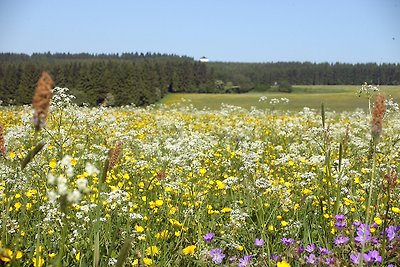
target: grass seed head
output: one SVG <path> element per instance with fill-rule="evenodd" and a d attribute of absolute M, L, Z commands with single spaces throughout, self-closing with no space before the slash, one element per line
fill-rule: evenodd
<path fill-rule="evenodd" d="M 43 72 L 37 84 L 35 92 L 33 99 L 34 119 L 34 126 L 36 131 L 39 131 L 45 124 L 48 113 L 50 102 L 51 96 L 52 98 L 52 93 L 53 81 L 51 77 L 47 72 Z"/>
<path fill-rule="evenodd" d="M 375 141 L 379 138 L 382 132 L 384 114 L 386 110 L 385 102 L 385 98 L 383 94 L 378 94 L 375 100 L 374 106 L 372 112 L 372 120 L 371 131 L 374 142 Z"/>
<path fill-rule="evenodd" d="M 120 155 L 122 148 L 122 144 L 121 142 L 117 142 L 114 148 L 109 151 L 109 161 L 108 170 L 114 169 L 113 168 L 116 164 Z"/>
<path fill-rule="evenodd" d="M 4 128 L 1 122 L 0 123 L 0 155 L 4 156 L 5 158 L 6 154 L 6 150 L 4 136 Z"/>

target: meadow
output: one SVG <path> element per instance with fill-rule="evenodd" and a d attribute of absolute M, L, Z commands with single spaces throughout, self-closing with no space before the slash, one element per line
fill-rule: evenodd
<path fill-rule="evenodd" d="M 279 103 L 270 103 L 271 96 L 250 94 L 261 107 L 249 109 L 226 104 L 215 108 L 201 109 L 193 107 L 195 101 L 143 107 L 77 107 L 71 103 L 72 97 L 65 88 L 54 88 L 46 125 L 32 126 L 32 107 L 0 107 L 0 141 L 0 183 L 0 232 L 0 266 L 280 266 L 400 266 L 400 183 L 398 178 L 400 151 L 400 114 L 396 103 L 385 101 L 367 88 L 360 97 L 351 92 L 353 98 L 363 102 L 364 109 L 331 113 L 319 104 L 316 108 L 303 107 L 297 111 L 283 110 L 279 105 L 290 105 L 294 99 L 288 103 L 279 96 Z"/>
<path fill-rule="evenodd" d="M 181 106 L 191 106 L 197 109 L 210 109 L 215 110 L 220 108 L 222 103 L 241 107 L 247 109 L 254 107 L 258 109 L 274 109 L 296 111 L 301 111 L 305 106 L 314 109 L 319 109 L 323 102 L 327 110 L 340 112 L 347 111 L 355 111 L 357 108 L 367 110 L 369 105 L 364 98 L 358 97 L 358 92 L 361 86 L 347 85 L 316 85 L 300 86 L 293 86 L 293 93 L 268 92 L 262 93 L 252 92 L 241 94 L 207 94 L 185 93 L 178 93 L 170 94 L 160 101 L 163 105 L 172 106 L 179 104 Z M 388 98 L 392 98 L 398 103 L 400 99 L 400 86 L 379 86 L 380 90 L 386 94 Z M 289 103 L 282 102 L 274 103 L 273 99 L 280 99 L 287 98 Z M 267 98 L 263 101 L 259 101 L 261 97 Z"/>

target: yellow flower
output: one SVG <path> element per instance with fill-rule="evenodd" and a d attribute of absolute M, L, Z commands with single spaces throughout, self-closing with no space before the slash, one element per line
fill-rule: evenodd
<path fill-rule="evenodd" d="M 290 267 L 291 265 L 287 262 L 284 260 L 282 261 L 281 261 L 277 263 L 277 267 Z"/>
<path fill-rule="evenodd" d="M 17 210 L 21 208 L 22 204 L 19 202 L 18 202 L 14 204 L 14 206 L 16 209 Z"/>
<path fill-rule="evenodd" d="M 75 258 L 78 262 L 80 259 L 81 253 L 79 252 L 75 255 Z"/>
<path fill-rule="evenodd" d="M 1 251 L 0 256 L 0 261 L 6 262 L 10 262 L 14 257 L 13 251 L 11 249 L 4 247 L 1 250 L 1 241 L 0 243 L 0 247 Z M 19 259 L 22 258 L 23 254 L 21 251 L 17 251 L 15 257 L 15 259 Z"/>
<path fill-rule="evenodd" d="M 11 151 L 9 153 L 9 157 L 12 159 L 14 159 L 16 155 L 15 152 Z"/>
<path fill-rule="evenodd" d="M 153 260 L 149 258 L 144 258 L 143 261 L 145 265 L 145 266 L 149 266 L 153 264 Z"/>
<path fill-rule="evenodd" d="M 231 211 L 231 208 L 227 207 L 225 207 L 220 211 L 223 213 L 227 213 Z"/>
<path fill-rule="evenodd" d="M 196 247 L 196 245 L 191 245 L 189 246 L 188 246 L 185 248 L 183 250 L 184 255 L 193 255 L 195 251 Z"/>
<path fill-rule="evenodd" d="M 235 248 L 239 251 L 243 251 L 244 247 L 241 245 L 239 245 Z"/>
<path fill-rule="evenodd" d="M 201 175 L 204 175 L 207 171 L 207 170 L 203 168 L 202 167 L 199 171 Z"/>
<path fill-rule="evenodd" d="M 158 253 L 159 255 L 159 250 L 157 246 L 151 246 L 147 248 L 145 252 L 146 252 L 146 255 L 153 256 L 157 255 Z"/>
<path fill-rule="evenodd" d="M 168 232 L 169 234 L 168 230 L 163 230 L 163 231 L 158 233 L 155 235 L 157 239 L 161 239 L 169 237 L 168 236 Z"/>
<path fill-rule="evenodd" d="M 136 259 L 132 262 L 132 266 L 138 266 L 139 262 L 138 259 Z"/>
<path fill-rule="evenodd" d="M 44 259 L 40 256 L 38 256 L 37 260 L 35 256 L 32 260 L 33 262 L 33 266 L 36 267 L 40 267 L 44 265 Z"/>
<path fill-rule="evenodd" d="M 381 225 L 383 221 L 381 221 L 383 220 L 378 217 L 376 217 L 375 216 L 374 221 L 377 225 Z"/>
<path fill-rule="evenodd" d="M 4 262 L 9 262 L 11 261 L 13 252 L 9 249 L 8 248 L 4 248 L 3 247 L 2 252 L 0 255 L 0 260 Z"/>
<path fill-rule="evenodd" d="M 400 208 L 396 207 L 392 207 L 392 211 L 395 213 L 400 213 Z"/>
<path fill-rule="evenodd" d="M 155 205 L 158 207 L 161 207 L 163 204 L 164 203 L 163 200 L 159 199 L 155 201 Z"/>
<path fill-rule="evenodd" d="M 283 227 L 284 227 L 288 225 L 288 222 L 287 222 L 283 220 L 282 219 L 281 224 Z"/>
<path fill-rule="evenodd" d="M 142 226 L 136 225 L 135 227 L 135 231 L 140 233 L 144 231 L 144 228 Z"/>
<path fill-rule="evenodd" d="M 216 180 L 217 188 L 218 189 L 224 189 L 225 188 L 225 184 L 221 181 L 220 180 Z"/>
<path fill-rule="evenodd" d="M 53 169 L 56 167 L 57 163 L 55 159 L 52 159 L 49 163 L 49 167 Z"/>

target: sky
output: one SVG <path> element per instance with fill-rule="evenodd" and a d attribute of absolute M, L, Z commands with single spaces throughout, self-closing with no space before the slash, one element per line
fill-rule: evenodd
<path fill-rule="evenodd" d="M 212 61 L 249 62 L 308 61 L 313 62 L 370 63 L 400 63 L 400 0 L 239 0 L 99 0 L 0 0 L 0 52 L 31 53 L 39 52 L 92 53 L 155 52 L 189 56 L 197 59 L 203 56 L 207 57 Z"/>

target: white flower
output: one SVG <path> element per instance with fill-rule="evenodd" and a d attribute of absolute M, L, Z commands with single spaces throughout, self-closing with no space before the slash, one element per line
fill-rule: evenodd
<path fill-rule="evenodd" d="M 72 157 L 68 155 L 66 155 L 61 161 L 60 165 L 64 168 L 72 166 L 71 165 L 71 163 Z"/>
<path fill-rule="evenodd" d="M 78 190 L 74 190 L 74 191 L 68 193 L 67 199 L 70 203 L 71 202 L 77 203 L 80 199 L 81 197 L 81 193 Z"/>
<path fill-rule="evenodd" d="M 59 183 L 58 186 L 57 190 L 59 195 L 66 195 L 68 191 L 67 185 L 64 183 Z"/>
<path fill-rule="evenodd" d="M 47 177 L 47 183 L 50 185 L 54 185 L 56 181 L 56 177 L 51 173 L 49 173 Z"/>
<path fill-rule="evenodd" d="M 88 162 L 87 162 L 85 167 L 85 171 L 91 176 L 93 176 L 95 174 L 99 174 L 100 172 L 94 165 Z"/>
<path fill-rule="evenodd" d="M 55 202 L 57 200 L 58 196 L 56 192 L 52 190 L 48 192 L 48 198 L 50 202 Z"/>
<path fill-rule="evenodd" d="M 79 191 L 84 192 L 87 188 L 88 184 L 88 180 L 85 178 L 80 178 L 78 179 L 77 179 L 76 183 L 78 190 L 81 190 Z"/>

